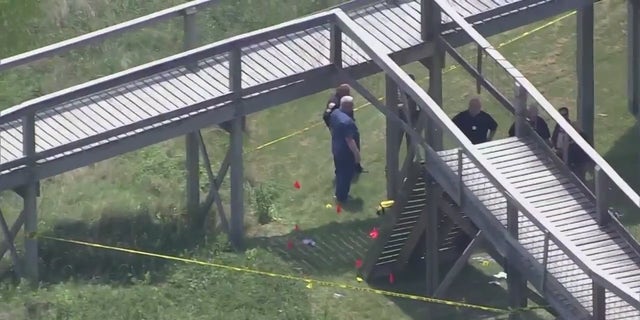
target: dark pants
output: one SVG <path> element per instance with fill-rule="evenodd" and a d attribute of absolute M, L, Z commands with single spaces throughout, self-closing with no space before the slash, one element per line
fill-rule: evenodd
<path fill-rule="evenodd" d="M 348 154 L 344 155 L 340 154 L 334 154 L 335 176 L 335 194 L 337 201 L 343 203 L 347 201 L 350 189 L 351 183 L 355 174 L 355 166 L 356 164 L 352 154 Z"/>

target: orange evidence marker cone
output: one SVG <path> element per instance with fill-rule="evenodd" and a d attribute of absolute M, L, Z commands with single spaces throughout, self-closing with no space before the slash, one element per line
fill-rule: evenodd
<path fill-rule="evenodd" d="M 294 188 L 299 189 L 301 188 L 301 183 L 300 185 L 299 181 L 296 180 L 294 183 Z"/>
<path fill-rule="evenodd" d="M 342 208 L 340 204 L 337 204 L 336 206 L 336 210 L 337 214 L 340 214 L 342 210 Z"/>
<path fill-rule="evenodd" d="M 389 276 L 389 283 L 392 284 L 395 282 L 395 278 L 393 273 L 390 273 Z"/>
<path fill-rule="evenodd" d="M 288 240 L 287 245 L 287 249 L 291 250 L 293 247 L 293 242 L 292 240 Z"/>
<path fill-rule="evenodd" d="M 360 259 L 356 259 L 355 263 L 355 267 L 358 269 L 360 269 L 362 266 L 362 260 Z"/>
<path fill-rule="evenodd" d="M 294 231 L 300 231 L 300 229 L 298 225 L 299 224 L 295 224 L 294 229 Z"/>

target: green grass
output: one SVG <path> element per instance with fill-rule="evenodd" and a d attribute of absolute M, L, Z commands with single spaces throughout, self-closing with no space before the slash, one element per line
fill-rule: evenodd
<path fill-rule="evenodd" d="M 325 92 L 250 116 L 245 159 L 248 185 L 275 192 L 272 212 L 277 219 L 265 225 L 257 224 L 251 193 L 247 193 L 247 227 L 249 248 L 244 254 L 230 253 L 223 236 L 200 238 L 189 231 L 184 214 L 184 139 L 175 139 L 46 180 L 39 200 L 40 230 L 65 238 L 79 239 L 284 273 L 355 284 L 354 261 L 365 254 L 369 241 L 367 231 L 377 223 L 374 213 L 377 202 L 384 198 L 384 117 L 370 105 L 356 113 L 363 142 L 363 164 L 368 170 L 353 187 L 352 195 L 362 199 L 363 206 L 338 215 L 325 204 L 332 202 L 332 167 L 327 130 L 320 126 L 256 151 L 256 147 L 317 122 L 328 93 Z M 319 286 L 307 290 L 306 284 L 83 247 L 51 241 L 41 241 L 43 285 L 37 292 L 8 283 L 0 291 L 0 319 L 116 319 L 387 319 L 424 318 L 427 312 L 425 303 Z M 24 100 L 177 52 L 181 49 L 181 20 L 147 29 L 0 75 L 0 109 Z M 625 2 L 612 0 L 597 5 L 597 96 L 596 147 L 638 191 L 634 122 L 626 110 L 625 75 Z M 38 6 L 28 1 L 0 1 L 0 14 L 12 9 L 18 14 L 1 14 L 11 31 L 0 35 L 0 56 L 5 57 L 160 9 L 183 1 L 157 1 L 93 0 L 75 1 L 47 0 Z M 500 49 L 502 53 L 536 85 L 555 106 L 569 106 L 575 118 L 575 18 L 570 18 Z M 224 2 L 220 8 L 205 12 L 199 22 L 203 43 L 307 14 L 338 1 L 287 0 Z M 447 298 L 505 308 L 507 295 L 503 289 L 489 284 L 490 276 L 501 269 L 494 263 L 486 267 L 474 261 L 454 284 Z M 444 110 L 451 115 L 464 108 L 475 87 L 473 80 L 459 68 L 445 75 Z M 222 160 L 229 139 L 225 133 L 210 127 L 203 132 L 215 170 Z M 437 305 L 433 313 L 440 319 L 478 319 L 490 316 L 486 313 Z M 419 275 L 399 276 L 395 285 L 382 285 L 386 289 L 422 294 L 422 281 Z M 511 117 L 484 92 L 485 106 L 500 122 L 499 136 L 505 136 Z M 2 209 L 11 220 L 20 208 L 19 198 L 10 193 L 2 193 Z M 383 76 L 372 76 L 361 82 L 379 97 L 384 93 Z M 496 45 L 526 31 L 530 26 L 489 39 Z M 424 67 L 413 65 L 405 67 L 418 76 L 426 87 Z M 626 214 L 625 221 L 634 234 L 639 234 L 633 214 Z M 312 237 L 319 245 L 310 249 L 299 242 L 304 237 Z M 228 203 L 228 180 L 223 185 L 222 198 Z M 530 319 L 549 318 L 544 312 L 529 315 Z M 289 239 L 296 241 L 293 250 L 286 250 Z M 302 184 L 300 191 L 293 188 L 295 179 Z M 303 231 L 291 232 L 297 223 Z"/>

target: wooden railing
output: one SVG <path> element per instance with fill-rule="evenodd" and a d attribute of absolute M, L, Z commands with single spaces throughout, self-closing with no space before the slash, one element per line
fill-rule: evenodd
<path fill-rule="evenodd" d="M 521 212 L 541 230 L 548 233 L 550 239 L 600 286 L 618 295 L 634 307 L 640 309 L 640 302 L 636 293 L 616 279 L 605 278 L 604 273 L 599 267 L 587 263 L 588 259 L 577 247 L 562 237 L 561 233 L 554 226 L 546 225 L 538 219 L 539 214 L 531 203 L 510 184 L 507 180 L 482 154 L 460 130 L 453 123 L 447 115 L 433 99 L 428 95 L 394 62 L 388 56 L 380 54 L 382 45 L 342 12 L 338 11 L 336 15 L 339 28 L 358 44 L 361 49 L 389 76 L 394 80 L 402 91 L 410 96 L 420 107 L 424 111 L 424 115 L 432 120 L 456 141 L 463 152 L 495 187 L 505 195 L 510 206 Z M 408 132 L 420 147 L 427 155 L 427 165 L 444 166 L 444 163 L 436 153 L 417 132 L 404 123 L 403 128 Z M 457 23 L 471 36 L 482 39 L 446 1 L 436 0 L 437 4 Z M 539 101 L 544 99 L 540 93 L 512 66 L 503 57 L 501 61 L 509 66 L 507 70 L 533 94 Z M 577 136 L 577 132 L 565 121 L 564 126 L 572 135 Z M 486 42 L 486 48 L 497 58 L 499 54 Z M 582 139 L 580 146 L 586 149 L 589 145 Z M 556 111 L 558 121 L 564 121 Z M 611 175 L 617 175 L 611 168 Z M 449 184 L 458 184 L 449 180 Z M 552 108 L 547 101 L 547 108 Z M 603 159 L 601 163 L 606 164 Z M 456 197 L 461 195 L 451 195 Z"/>

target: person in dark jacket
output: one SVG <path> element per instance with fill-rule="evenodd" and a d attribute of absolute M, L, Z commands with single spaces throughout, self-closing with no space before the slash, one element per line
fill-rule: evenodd
<path fill-rule="evenodd" d="M 532 103 L 527 110 L 527 121 L 539 136 L 548 144 L 550 144 L 550 139 L 551 135 L 548 126 L 546 122 L 543 118 L 539 116 L 538 106 Z M 510 138 L 511 137 L 515 136 L 515 122 L 510 128 L 508 133 Z"/>

